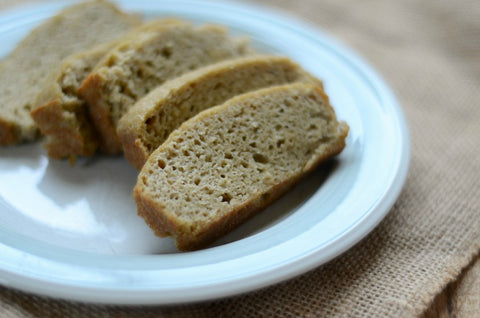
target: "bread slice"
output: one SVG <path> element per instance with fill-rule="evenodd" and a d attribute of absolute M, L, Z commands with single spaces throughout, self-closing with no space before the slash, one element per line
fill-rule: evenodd
<path fill-rule="evenodd" d="M 44 145 L 50 158 L 59 159 L 69 158 L 73 160 L 78 156 L 92 156 L 98 148 L 98 139 L 94 128 L 91 122 L 86 103 L 77 93 L 80 86 L 100 60 L 114 47 L 126 38 L 134 36 L 138 33 L 160 23 L 168 24 L 183 23 L 178 20 L 166 19 L 143 24 L 117 39 L 104 43 L 82 52 L 71 55 L 63 60 L 44 82 L 43 88 L 37 98 L 36 107 L 31 111 L 31 115 L 41 132 L 46 138 Z"/>
<path fill-rule="evenodd" d="M 173 235 L 180 250 L 192 250 L 204 247 L 220 236 L 228 232 L 275 200 L 320 163 L 342 151 L 348 131 L 348 124 L 338 121 L 326 95 L 320 87 L 301 83 L 295 83 L 262 89 L 234 97 L 223 104 L 206 110 L 187 121 L 174 131 L 162 145 L 152 153 L 140 172 L 134 192 L 139 214 L 158 236 Z"/>
<path fill-rule="evenodd" d="M 155 30 L 151 29 L 140 34 L 132 40 L 126 41 L 110 51 L 89 76 L 79 90 L 80 95 L 88 102 L 93 122 L 99 134 L 101 149 L 108 154 L 117 154 L 122 152 L 122 148 L 116 133 L 116 127 L 119 120 L 134 103 L 153 89 L 164 82 L 197 68 L 223 60 L 244 55 L 249 52 L 245 41 L 230 38 L 224 28 L 218 26 L 210 25 L 195 27 L 189 24 L 180 25 L 161 25 Z"/>
<path fill-rule="evenodd" d="M 220 104 L 237 95 L 261 88 L 288 83 L 298 82 L 313 83 L 321 86 L 321 81 L 309 74 L 299 66 L 286 57 L 274 56 L 250 56 L 225 61 L 213 64 L 185 74 L 160 86 L 141 99 L 120 119 L 117 129 L 117 133 L 122 144 L 125 156 L 133 166 L 140 170 L 150 154 L 165 141 L 169 134 L 181 124 L 201 111 Z"/>
<path fill-rule="evenodd" d="M 30 114 L 45 79 L 61 60 L 69 55 L 112 39 L 124 33 L 140 23 L 138 16 L 128 15 L 118 10 L 116 6 L 104 1 L 98 1 L 79 4 L 65 9 L 33 30 L 0 65 L 0 145 L 9 145 L 24 142 L 32 141 L 38 138 L 39 132 Z"/>

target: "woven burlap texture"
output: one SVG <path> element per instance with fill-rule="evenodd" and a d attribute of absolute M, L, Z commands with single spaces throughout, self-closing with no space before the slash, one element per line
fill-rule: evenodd
<path fill-rule="evenodd" d="M 312 0 L 305 1 L 289 0 L 264 0 L 257 3 L 283 10 L 311 22 L 355 49 L 384 77 L 396 94 L 404 110 L 409 125 L 412 144 L 412 155 L 409 176 L 402 194 L 388 216 L 369 236 L 346 253 L 331 262 L 297 278 L 269 288 L 242 296 L 206 303 L 166 307 L 134 307 L 87 305 L 57 300 L 51 300 L 7 289 L 0 289 L 0 317 L 325 317 L 415 317 L 422 313 L 438 293 L 462 271 L 480 249 L 480 112 L 479 102 L 480 72 L 480 1 L 417 0 L 398 1 Z"/>

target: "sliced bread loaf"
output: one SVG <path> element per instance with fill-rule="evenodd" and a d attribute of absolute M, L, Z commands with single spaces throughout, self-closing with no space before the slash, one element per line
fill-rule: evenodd
<path fill-rule="evenodd" d="M 131 37 L 142 31 L 160 23 L 182 23 L 178 20 L 168 19 L 143 24 L 117 39 L 99 45 L 85 51 L 74 54 L 64 59 L 56 69 L 45 81 L 40 93 L 37 97 L 36 107 L 31 111 L 31 115 L 41 132 L 46 138 L 44 145 L 48 152 L 50 158 L 59 159 L 69 158 L 72 160 L 78 156 L 92 156 L 98 148 L 98 139 L 94 128 L 90 120 L 86 103 L 78 94 L 79 87 L 102 58 L 114 47 L 126 38 Z"/>
<path fill-rule="evenodd" d="M 306 84 L 297 83 L 263 89 L 237 96 L 218 106 L 205 110 L 184 123 L 170 135 L 164 143 L 152 153 L 140 172 L 134 192 L 139 214 L 158 236 L 174 236 L 179 250 L 191 250 L 204 247 L 220 236 L 228 232 L 275 200 L 301 178 L 326 159 L 342 151 L 348 131 L 347 123 L 338 122 L 334 110 L 329 104 L 328 98 L 320 87 Z"/>
<path fill-rule="evenodd" d="M 94 1 L 80 4 L 67 8 L 54 17 L 43 23 L 31 32 L 8 57 L 3 60 L 0 66 L 0 145 L 6 145 L 35 140 L 39 136 L 39 132 L 30 114 L 47 75 L 55 69 L 61 60 L 69 55 L 112 39 L 128 31 L 134 26 L 139 25 L 140 21 L 137 16 L 127 15 L 119 11 L 116 6 L 104 1 Z"/>
<path fill-rule="evenodd" d="M 157 29 L 152 28 L 139 34 L 133 39 L 120 44 L 110 51 L 83 83 L 79 90 L 80 95 L 88 102 L 93 122 L 99 134 L 101 148 L 105 153 L 112 154 L 121 153 L 122 149 L 116 133 L 116 127 L 119 120 L 134 103 L 153 89 L 168 80 L 194 69 L 223 60 L 244 55 L 249 52 L 245 41 L 230 38 L 224 28 L 210 25 L 195 27 L 187 23 L 179 25 L 159 25 Z"/>
<path fill-rule="evenodd" d="M 257 89 L 270 86 L 296 82 L 314 83 L 321 86 L 320 80 L 316 79 L 286 57 L 270 56 L 253 56 L 233 59 L 213 64 L 185 74 L 160 86 L 138 101 L 121 119 L 118 124 L 117 133 L 122 144 L 125 156 L 133 166 L 140 170 L 150 154 L 165 141 L 169 134 L 181 124 L 201 111 L 224 102 L 231 97 Z"/>

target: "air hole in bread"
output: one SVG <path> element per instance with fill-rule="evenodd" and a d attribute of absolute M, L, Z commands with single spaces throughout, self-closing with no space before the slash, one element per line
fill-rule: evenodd
<path fill-rule="evenodd" d="M 153 61 L 149 60 L 146 60 L 145 63 L 145 65 L 151 68 L 155 66 L 154 65 Z"/>
<path fill-rule="evenodd" d="M 321 138 L 320 137 L 319 142 L 324 143 L 330 142 L 332 138 L 327 136 Z"/>
<path fill-rule="evenodd" d="M 169 59 L 172 54 L 172 49 L 169 47 L 163 47 L 160 52 L 161 55 L 167 59 Z"/>
<path fill-rule="evenodd" d="M 111 56 L 106 63 L 107 66 L 110 67 L 114 66 L 116 63 L 116 58 L 113 56 Z"/>
<path fill-rule="evenodd" d="M 160 159 L 159 161 L 158 159 L 158 166 L 162 169 L 164 169 L 166 166 L 166 164 L 164 160 Z"/>
<path fill-rule="evenodd" d="M 321 112 L 315 112 L 311 114 L 311 117 L 314 118 L 322 118 L 326 120 L 330 120 L 329 119 L 328 115 L 325 114 Z"/>
<path fill-rule="evenodd" d="M 229 193 L 226 193 L 222 194 L 222 202 L 230 203 L 230 202 L 232 198 L 232 197 Z"/>
<path fill-rule="evenodd" d="M 255 153 L 254 155 L 253 153 L 253 158 L 255 162 L 266 164 L 264 163 L 268 163 L 269 160 L 268 159 L 265 155 L 257 153 Z"/>

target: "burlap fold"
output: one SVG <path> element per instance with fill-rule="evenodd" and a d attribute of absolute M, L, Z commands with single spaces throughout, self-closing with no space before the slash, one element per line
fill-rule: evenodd
<path fill-rule="evenodd" d="M 357 50 L 389 83 L 403 107 L 409 124 L 412 143 L 412 155 L 410 173 L 401 196 L 385 220 L 366 238 L 342 256 L 300 277 L 257 292 L 217 301 L 182 306 L 136 307 L 86 305 L 58 300 L 50 300 L 4 288 L 0 289 L 0 316 L 7 317 L 328 317 L 415 317 L 422 313 L 446 284 L 452 281 L 480 250 L 480 109 L 479 105 L 480 69 L 480 2 L 474 0 L 457 2 L 444 0 L 416 1 L 398 1 L 390 0 L 369 2 L 349 0 L 300 1 L 292 0 L 263 0 L 257 2 L 289 11 L 298 17 L 307 19 Z"/>

